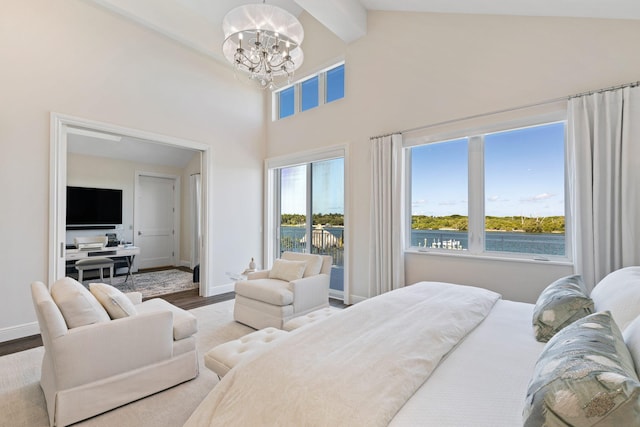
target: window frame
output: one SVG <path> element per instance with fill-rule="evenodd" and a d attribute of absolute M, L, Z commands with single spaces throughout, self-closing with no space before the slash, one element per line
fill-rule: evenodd
<path fill-rule="evenodd" d="M 567 135 L 567 116 L 566 105 L 545 113 L 525 115 L 511 120 L 500 119 L 488 120 L 475 126 L 459 126 L 460 129 L 446 130 L 439 132 L 430 128 L 409 132 L 403 140 L 403 154 L 405 158 L 405 204 L 404 208 L 405 228 L 405 252 L 479 258 L 487 258 L 503 260 L 525 260 L 549 262 L 565 264 L 572 262 L 574 249 L 571 244 L 571 214 L 569 201 L 566 147 Z M 565 122 L 564 195 L 565 227 L 565 256 L 558 255 L 491 251 L 485 250 L 485 190 L 484 139 L 485 135 L 506 131 L 546 125 L 560 122 Z M 468 251 L 453 251 L 445 249 L 416 247 L 411 245 L 412 219 L 412 203 L 411 148 L 433 143 L 443 142 L 460 138 L 468 138 L 469 150 L 468 163 L 468 247 Z"/>
<path fill-rule="evenodd" d="M 337 102 L 346 97 L 346 72 L 345 61 L 342 60 L 322 69 L 319 71 L 303 77 L 288 85 L 277 89 L 272 92 L 272 121 L 277 121 L 291 117 L 303 112 L 312 110 L 326 104 Z M 327 73 L 341 66 L 345 67 L 343 86 L 343 97 L 332 100 L 327 102 Z M 315 78 L 318 78 L 318 105 L 302 110 L 302 84 Z M 293 87 L 294 95 L 294 113 L 284 117 L 280 117 L 280 94 Z"/>
<path fill-rule="evenodd" d="M 263 245 L 264 249 L 263 260 L 263 265 L 272 265 L 275 259 L 279 257 L 280 237 L 279 231 L 280 221 L 279 207 L 281 202 L 279 188 L 281 183 L 279 169 L 339 158 L 344 158 L 344 227 L 347 234 L 344 245 L 344 289 L 342 295 L 331 295 L 336 298 L 342 298 L 345 304 L 351 304 L 350 283 L 349 279 L 351 238 L 350 205 L 350 153 L 348 145 L 335 145 L 324 149 L 309 151 L 269 158 L 264 161 L 264 195 L 264 224 Z M 308 206 L 307 212 L 311 215 L 311 206 Z M 310 174 L 310 167 L 306 172 Z"/>

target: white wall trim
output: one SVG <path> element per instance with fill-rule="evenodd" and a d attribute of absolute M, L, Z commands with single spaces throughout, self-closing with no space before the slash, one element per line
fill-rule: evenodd
<path fill-rule="evenodd" d="M 202 155 L 201 173 L 203 186 L 202 191 L 203 225 L 202 234 L 202 251 L 200 275 L 200 296 L 209 296 L 208 277 L 208 266 L 212 265 L 212 255 L 209 249 L 209 237 L 213 225 L 212 212 L 213 203 L 211 195 L 213 162 L 212 147 L 204 143 L 97 121 L 58 113 L 50 112 L 50 160 L 49 239 L 49 272 L 48 279 L 50 284 L 65 275 L 64 247 L 65 243 L 65 220 L 67 169 L 67 145 L 66 128 L 70 126 L 146 140 L 162 144 L 201 151 Z"/>
<path fill-rule="evenodd" d="M 40 331 L 39 326 L 37 322 L 28 323 L 0 329 L 0 342 L 4 342 L 26 337 L 34 335 L 39 335 Z"/>

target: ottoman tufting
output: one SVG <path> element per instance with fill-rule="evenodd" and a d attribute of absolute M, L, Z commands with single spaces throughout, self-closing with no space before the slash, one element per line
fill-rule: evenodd
<path fill-rule="evenodd" d="M 292 319 L 288 321 L 282 326 L 285 331 L 291 331 L 314 322 L 325 319 L 329 316 L 341 310 L 333 307 L 327 307 L 322 309 L 311 312 L 306 315 L 297 317 Z"/>
<path fill-rule="evenodd" d="M 269 347 L 271 343 L 287 334 L 287 332 L 272 327 L 268 327 L 251 333 L 238 339 L 221 344 L 208 351 L 204 357 L 205 366 L 214 372 L 221 378 L 231 369 L 246 358 L 263 351 Z"/>

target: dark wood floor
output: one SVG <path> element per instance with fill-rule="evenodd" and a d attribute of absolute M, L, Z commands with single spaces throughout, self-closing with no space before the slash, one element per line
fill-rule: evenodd
<path fill-rule="evenodd" d="M 202 297 L 198 295 L 198 289 L 188 290 L 159 296 L 167 301 L 183 309 L 187 310 L 233 299 L 235 296 L 234 292 L 230 292 L 218 295 L 207 297 Z M 0 356 L 6 355 L 37 347 L 43 345 L 40 334 L 0 343 Z M 340 300 L 330 299 L 330 304 L 336 307 L 343 308 L 347 306 Z"/>

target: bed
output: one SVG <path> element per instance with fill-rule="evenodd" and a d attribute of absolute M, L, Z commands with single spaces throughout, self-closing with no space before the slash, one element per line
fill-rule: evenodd
<path fill-rule="evenodd" d="M 573 366 L 584 359 L 593 365 L 590 358 L 572 348 L 571 355 L 580 354 L 580 360 L 566 362 L 562 347 L 581 340 L 574 337 L 606 330 L 612 336 L 607 318 L 614 324 L 613 317 L 601 313 L 591 314 L 596 308 L 606 310 L 623 305 L 616 320 L 640 338 L 640 320 L 630 325 L 640 310 L 640 297 L 599 298 L 603 306 L 597 307 L 586 294 L 580 302 L 580 315 L 559 325 L 549 343 L 537 341 L 532 323 L 542 303 L 556 304 L 578 285 L 561 282 L 560 293 L 556 285 L 552 297 L 535 305 L 504 300 L 496 293 L 479 288 L 436 282 L 421 282 L 360 303 L 322 321 L 293 331 L 267 351 L 244 361 L 230 371 L 208 395 L 188 420 L 184 427 L 229 425 L 398 426 L 432 425 L 445 426 L 517 426 L 523 424 L 523 411 L 526 415 L 525 425 L 539 425 L 540 415 L 561 413 L 553 398 L 565 384 L 548 378 L 564 366 Z M 633 352 L 640 358 L 640 341 L 629 352 L 625 343 L 608 346 L 604 356 L 626 352 L 620 373 L 625 373 L 625 393 L 616 393 L 613 406 L 592 405 L 599 413 L 589 412 L 590 421 L 599 420 L 607 426 L 607 419 L 640 426 L 640 383 L 634 369 Z M 611 292 L 633 285 L 634 293 L 640 295 L 640 268 L 635 267 L 610 281 Z M 544 420 L 550 425 L 596 425 L 579 422 L 585 414 L 575 410 L 559 422 Z M 601 365 L 598 386 L 611 386 L 602 381 Z M 613 324 L 621 342 L 623 332 Z M 593 336 L 584 336 L 585 342 L 594 342 Z M 577 306 L 572 298 L 570 307 Z"/>

